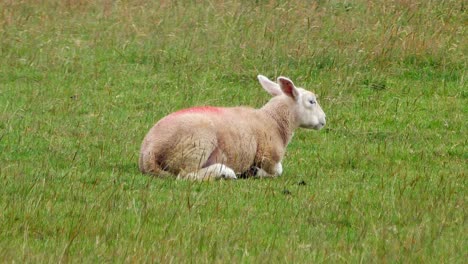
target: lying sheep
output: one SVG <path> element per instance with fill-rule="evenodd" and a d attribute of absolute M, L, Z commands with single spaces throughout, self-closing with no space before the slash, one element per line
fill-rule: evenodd
<path fill-rule="evenodd" d="M 152 174 L 157 176 L 176 175 L 180 178 L 193 179 L 236 179 L 237 175 L 253 173 L 260 177 L 279 176 L 283 170 L 281 162 L 284 156 L 286 148 L 296 128 L 300 127 L 318 130 L 324 127 L 326 116 L 318 103 L 315 95 L 311 92 L 294 86 L 292 81 L 284 77 L 279 77 L 276 83 L 259 74 L 258 79 L 263 88 L 274 97 L 260 109 L 244 107 L 234 107 L 228 108 L 207 106 L 184 109 L 168 115 L 155 124 L 148 133 L 142 143 L 139 161 L 139 167 L 142 173 Z"/>

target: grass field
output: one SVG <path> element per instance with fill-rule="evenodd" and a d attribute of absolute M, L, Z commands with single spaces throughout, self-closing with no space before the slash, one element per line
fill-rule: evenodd
<path fill-rule="evenodd" d="M 468 154 L 467 146 L 467 20 L 466 1 L 357 0 L 353 1 L 241 1 L 149 1 L 71 0 L 19 1 L 7 0 L 0 3 L 0 262 L 71 262 L 276 263 L 466 263 L 468 248 L 466 175 Z M 280 75 L 288 76 L 298 85 L 315 91 L 327 116 L 327 127 L 319 132 L 297 130 L 283 162 L 284 175 L 275 179 L 199 182 L 152 178 L 139 173 L 137 165 L 139 147 L 145 134 L 158 119 L 175 110 L 194 105 L 234 106 L 239 105 L 261 106 L 270 98 L 255 80 L 258 73 L 274 78 Z"/>

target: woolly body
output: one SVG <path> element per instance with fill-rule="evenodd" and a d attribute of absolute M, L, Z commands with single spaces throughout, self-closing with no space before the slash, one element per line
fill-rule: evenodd
<path fill-rule="evenodd" d="M 301 125 L 299 113 L 297 113 L 297 100 L 293 100 L 290 95 L 276 91 L 276 94 L 269 91 L 274 97 L 263 107 L 259 109 L 244 107 L 236 107 L 228 108 L 207 106 L 184 109 L 173 113 L 163 118 L 151 128 L 143 141 L 140 154 L 139 167 L 142 172 L 157 175 L 164 175 L 168 174 L 177 175 L 181 178 L 199 179 L 218 178 L 236 178 L 236 174 L 247 172 L 250 168 L 255 167 L 260 169 L 259 176 L 276 176 L 282 173 L 281 161 L 285 153 L 285 149 L 291 138 L 294 130 Z M 314 129 L 324 125 L 324 121 Z M 311 93 L 302 89 L 303 92 Z"/>

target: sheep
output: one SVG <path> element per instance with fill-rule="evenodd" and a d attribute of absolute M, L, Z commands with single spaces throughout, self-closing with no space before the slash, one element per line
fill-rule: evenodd
<path fill-rule="evenodd" d="M 297 88 L 289 78 L 279 77 L 276 83 L 261 75 L 256 76 L 262 87 L 273 97 L 262 107 L 258 109 L 247 107 L 220 107 L 204 106 L 185 109 L 169 114 L 156 123 L 149 131 L 142 142 L 139 160 L 139 168 L 142 173 L 158 176 L 176 176 L 180 179 L 205 180 L 210 179 L 235 179 L 241 175 L 254 175 L 260 177 L 273 177 L 281 175 L 283 171 L 282 162 L 286 148 L 292 137 L 295 129 L 299 127 L 318 130 L 324 127 L 326 123 L 326 116 L 318 102 L 315 94 L 302 88 Z"/>

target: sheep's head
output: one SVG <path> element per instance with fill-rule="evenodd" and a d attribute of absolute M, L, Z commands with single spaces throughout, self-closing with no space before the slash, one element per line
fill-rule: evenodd
<path fill-rule="evenodd" d="M 277 79 L 277 83 L 270 81 L 266 76 L 258 75 L 259 82 L 265 90 L 273 96 L 285 95 L 291 98 L 294 102 L 293 110 L 295 113 L 300 127 L 319 130 L 325 126 L 326 122 L 326 116 L 318 102 L 315 94 L 302 88 L 297 88 L 291 80 L 285 77 L 280 77 Z"/>

